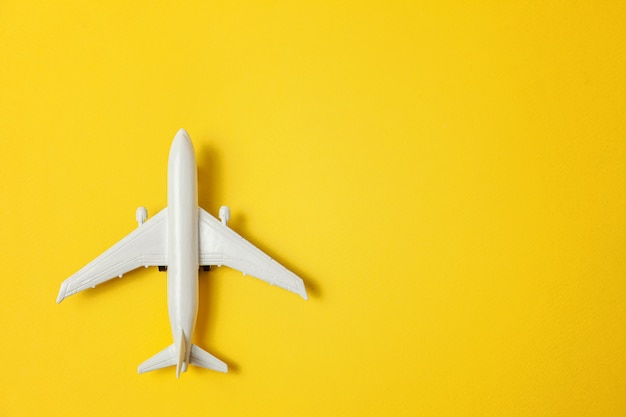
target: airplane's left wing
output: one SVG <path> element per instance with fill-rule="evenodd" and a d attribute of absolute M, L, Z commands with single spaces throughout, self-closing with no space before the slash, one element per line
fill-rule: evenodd
<path fill-rule="evenodd" d="M 116 277 L 141 266 L 167 266 L 167 209 L 163 209 L 120 241 L 62 283 L 56 303 L 60 303 L 66 297 Z"/>
<path fill-rule="evenodd" d="M 299 295 L 304 299 L 308 299 L 303 280 L 280 264 L 201 208 L 199 208 L 199 221 L 200 265 L 225 265 L 260 279 L 276 286 L 286 289 Z"/>

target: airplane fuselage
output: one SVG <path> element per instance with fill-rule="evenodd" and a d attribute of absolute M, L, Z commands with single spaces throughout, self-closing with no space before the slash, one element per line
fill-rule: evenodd
<path fill-rule="evenodd" d="M 191 342 L 197 316 L 198 298 L 198 280 L 199 260 L 198 229 L 197 172 L 195 155 L 192 143 L 186 135 L 177 135 L 171 146 L 168 163 L 168 257 L 167 282 L 168 310 L 173 339 L 178 349 L 180 345 L 180 331 L 184 333 L 184 345 L 185 368 L 189 361 Z"/>

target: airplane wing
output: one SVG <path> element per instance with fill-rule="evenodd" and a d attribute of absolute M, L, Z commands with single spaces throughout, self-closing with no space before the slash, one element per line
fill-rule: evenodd
<path fill-rule="evenodd" d="M 141 266 L 167 266 L 167 209 L 163 209 L 158 213 L 109 249 L 62 283 L 57 300 L 58 304 L 66 297 L 116 277 Z"/>
<path fill-rule="evenodd" d="M 199 207 L 199 231 L 200 265 L 225 265 L 251 275 L 269 283 L 296 293 L 306 300 L 308 296 L 302 279 L 278 263 L 204 210 Z"/>

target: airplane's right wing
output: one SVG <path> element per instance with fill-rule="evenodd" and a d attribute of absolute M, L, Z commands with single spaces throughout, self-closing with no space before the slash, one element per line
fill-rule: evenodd
<path fill-rule="evenodd" d="M 118 276 L 141 266 L 167 266 L 167 209 L 163 209 L 150 219 L 62 283 L 57 299 L 57 303 L 61 302 L 64 298 Z"/>
<path fill-rule="evenodd" d="M 257 248 L 231 229 L 212 216 L 203 209 L 199 207 L 199 223 L 200 265 L 225 265 L 258 278 L 271 284 L 286 289 L 299 295 L 305 299 L 309 299 L 302 279 L 284 267 Z"/>

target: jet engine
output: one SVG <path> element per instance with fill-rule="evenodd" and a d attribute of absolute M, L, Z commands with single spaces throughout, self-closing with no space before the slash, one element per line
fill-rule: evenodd
<path fill-rule="evenodd" d="M 142 225 L 146 220 L 148 216 L 147 210 L 145 207 L 141 206 L 137 208 L 136 213 L 136 220 L 138 223 L 138 227 Z"/>
<path fill-rule="evenodd" d="M 221 206 L 219 210 L 219 217 L 222 223 L 223 223 L 226 227 L 230 218 L 230 211 L 229 207 L 225 206 Z"/>

